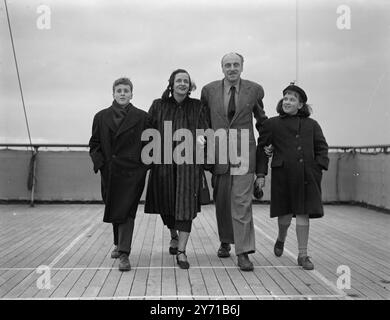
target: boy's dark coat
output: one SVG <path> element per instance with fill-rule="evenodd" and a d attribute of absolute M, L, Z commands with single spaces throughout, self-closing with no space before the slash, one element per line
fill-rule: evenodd
<path fill-rule="evenodd" d="M 111 223 L 124 223 L 128 217 L 135 217 L 138 204 L 144 188 L 146 172 L 148 168 L 141 161 L 141 153 L 143 145 L 141 139 L 141 135 L 144 129 L 149 128 L 149 117 L 147 113 L 137 108 L 130 104 L 129 111 L 118 129 L 113 120 L 113 111 L 111 107 L 102 110 L 95 115 L 93 122 L 92 135 L 89 142 L 90 149 L 90 153 L 93 163 L 93 169 L 96 174 L 100 169 L 101 175 L 101 187 L 102 197 L 105 204 L 105 208 L 103 221 Z"/>

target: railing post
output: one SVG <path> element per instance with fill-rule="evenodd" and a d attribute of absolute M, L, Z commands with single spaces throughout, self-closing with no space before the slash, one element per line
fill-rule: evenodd
<path fill-rule="evenodd" d="M 36 179 L 35 180 L 36 167 L 36 159 L 38 152 L 38 146 L 34 146 L 34 149 L 32 159 L 32 184 L 30 202 L 30 207 L 34 207 L 34 198 Z"/>
<path fill-rule="evenodd" d="M 340 194 L 339 187 L 339 169 L 341 157 L 341 155 L 339 151 L 337 153 L 336 166 L 335 183 L 336 201 L 340 201 L 340 197 L 339 192 Z M 345 152 L 345 150 L 342 151 Z"/>

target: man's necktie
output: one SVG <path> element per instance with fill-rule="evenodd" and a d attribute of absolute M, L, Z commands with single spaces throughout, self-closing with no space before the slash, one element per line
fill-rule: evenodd
<path fill-rule="evenodd" d="M 231 122 L 234 116 L 236 108 L 235 103 L 235 90 L 236 90 L 235 86 L 231 86 L 230 90 L 231 94 L 230 93 L 230 98 L 228 106 L 228 118 L 229 122 Z"/>

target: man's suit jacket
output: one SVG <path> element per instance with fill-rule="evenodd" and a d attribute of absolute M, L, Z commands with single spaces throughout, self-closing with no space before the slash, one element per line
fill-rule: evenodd
<path fill-rule="evenodd" d="M 232 156 L 229 157 L 229 146 L 237 146 L 237 154 L 239 158 L 241 154 L 241 142 L 249 146 L 249 153 L 242 158 L 239 165 L 240 169 L 238 174 L 254 173 L 256 168 L 256 142 L 253 129 L 253 115 L 256 120 L 256 129 L 259 131 L 261 125 L 267 118 L 264 111 L 262 100 L 264 96 L 264 90 L 259 84 L 247 80 L 241 79 L 239 90 L 238 101 L 235 114 L 230 124 L 227 115 L 227 111 L 224 105 L 223 80 L 215 81 L 210 83 L 203 87 L 201 94 L 201 100 L 204 106 L 208 107 L 210 114 L 211 126 L 214 131 L 223 130 L 226 134 L 216 135 L 223 137 L 220 139 L 215 139 L 215 159 L 214 174 L 223 174 L 228 172 L 229 166 L 234 167 L 238 165 L 230 164 L 224 160 L 227 158 L 233 163 L 237 160 L 232 161 Z M 235 131 L 230 129 L 237 129 L 237 135 L 232 134 Z M 241 129 L 246 129 L 247 135 Z M 209 137 L 206 143 L 210 144 Z"/>

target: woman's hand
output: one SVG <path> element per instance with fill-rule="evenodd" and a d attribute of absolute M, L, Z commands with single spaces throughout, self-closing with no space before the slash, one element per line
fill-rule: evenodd
<path fill-rule="evenodd" d="M 265 146 L 264 149 L 265 153 L 268 157 L 272 157 L 274 148 L 271 143 L 269 146 Z"/>
<path fill-rule="evenodd" d="M 257 177 L 255 181 L 256 186 L 260 189 L 263 189 L 265 185 L 265 177 Z"/>

